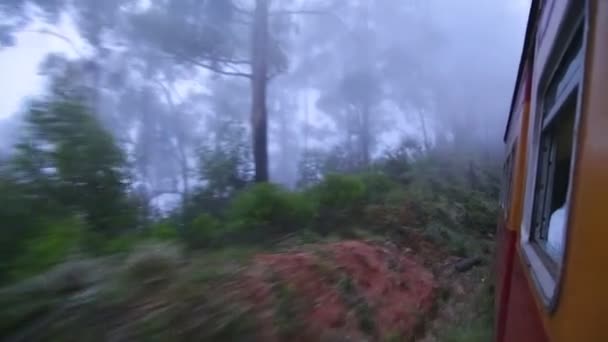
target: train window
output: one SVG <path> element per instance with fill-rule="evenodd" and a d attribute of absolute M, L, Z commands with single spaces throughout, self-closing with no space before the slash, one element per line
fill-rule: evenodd
<path fill-rule="evenodd" d="M 508 212 L 510 207 L 513 177 L 513 173 L 515 161 L 514 159 L 515 155 L 515 147 L 517 143 L 515 142 L 510 152 L 505 161 L 503 168 L 503 185 L 501 191 L 500 203 L 502 207 L 505 218 L 508 216 Z"/>
<path fill-rule="evenodd" d="M 576 111 L 576 92 L 572 92 L 555 116 L 551 123 L 546 126 L 541 133 L 539 157 L 537 169 L 537 182 L 532 221 L 532 232 L 534 240 L 546 251 L 552 262 L 559 264 L 565 247 L 566 207 L 573 147 L 573 139 L 574 119 Z"/>
<path fill-rule="evenodd" d="M 584 65 L 585 1 L 570 1 L 561 24 L 559 31 L 552 45 L 552 49 L 538 83 L 536 105 L 531 120 L 531 162 L 528 176 L 525 212 L 525 218 L 522 224 L 522 249 L 542 299 L 549 310 L 553 310 L 557 301 L 557 294 L 567 242 L 568 214 L 576 149 L 577 123 L 580 116 L 580 103 Z"/>
<path fill-rule="evenodd" d="M 555 271 L 556 266 L 560 266 L 565 246 L 567 207 L 567 197 L 573 148 L 574 120 L 577 108 L 578 87 L 582 66 L 582 53 L 583 27 L 579 24 L 565 50 L 541 101 L 542 115 L 539 128 L 540 133 L 535 192 L 534 197 L 531 230 L 533 240 L 541 246 L 549 257 L 550 266 Z"/>

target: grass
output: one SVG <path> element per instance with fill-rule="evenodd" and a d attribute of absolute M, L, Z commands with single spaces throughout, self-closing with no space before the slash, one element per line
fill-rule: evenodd
<path fill-rule="evenodd" d="M 447 342 L 487 342 L 492 340 L 492 331 L 491 326 L 488 326 L 487 322 L 485 322 L 483 318 L 478 321 L 472 321 L 468 322 L 461 326 L 455 327 L 445 334 L 442 341 Z"/>
<path fill-rule="evenodd" d="M 37 340 L 81 340 L 92 341 L 103 340 L 109 336 L 123 336 L 129 339 L 151 341 L 195 340 L 206 341 L 228 340 L 232 341 L 247 340 L 256 331 L 251 309 L 246 307 L 234 297 L 234 293 L 225 288 L 219 291 L 214 287 L 229 275 L 234 274 L 258 250 L 254 248 L 229 248 L 191 255 L 189 260 L 182 258 L 181 252 L 172 245 L 160 244 L 146 244 L 137 247 L 129 254 L 105 264 L 89 262 L 89 268 L 75 267 L 73 262 L 60 265 L 55 269 L 36 277 L 0 290 L 0 339 L 13 336 Z"/>
<path fill-rule="evenodd" d="M 203 283 L 225 279 L 235 274 L 244 267 L 252 258 L 256 254 L 262 251 L 260 247 L 251 246 L 247 247 L 243 246 L 232 247 L 208 250 L 204 252 L 200 252 L 191 256 L 188 271 L 192 280 L 198 283 Z"/>
<path fill-rule="evenodd" d="M 338 290 L 341 295 L 342 299 L 354 313 L 361 331 L 367 335 L 372 336 L 376 335 L 376 327 L 373 310 L 362 295 L 358 291 L 356 286 L 350 276 L 346 274 L 342 274 L 336 285 Z"/>
<path fill-rule="evenodd" d="M 193 258 L 201 259 L 209 263 L 234 262 L 238 262 L 240 263 L 248 261 L 253 255 L 264 250 L 260 247 L 256 246 L 235 246 L 233 247 L 226 247 L 222 248 L 208 249 L 203 252 L 193 255 Z"/>
<path fill-rule="evenodd" d="M 440 223 L 431 223 L 423 230 L 423 234 L 432 241 L 440 245 L 447 246 L 450 252 L 461 257 L 467 257 L 481 254 L 481 247 L 477 239 L 472 239 L 464 232 L 457 228 L 455 229 L 447 227 Z"/>
<path fill-rule="evenodd" d="M 290 338 L 296 336 L 303 327 L 303 322 L 299 321 L 297 316 L 299 310 L 299 306 L 294 289 L 288 284 L 275 278 L 272 288 L 276 301 L 274 313 L 274 323 L 278 330 L 279 335 L 283 338 Z"/>
<path fill-rule="evenodd" d="M 127 336 L 148 341 L 193 340 L 226 340 L 231 341 L 246 340 L 256 333 L 255 319 L 251 308 L 243 306 L 224 286 L 235 275 L 246 267 L 256 253 L 271 252 L 260 245 L 246 245 L 190 251 L 183 255 L 174 245 L 157 243 L 153 245 L 136 246 L 126 258 L 121 258 L 94 286 L 99 288 L 91 305 L 81 305 L 60 318 L 54 318 L 52 332 L 39 332 L 46 334 L 70 334 L 83 335 L 88 322 L 100 322 L 96 329 L 105 333 L 104 326 L 130 334 Z M 372 339 L 385 334 L 378 330 L 374 317 L 375 309 L 359 291 L 352 277 L 338 270 L 332 260 L 333 256 L 322 244 L 344 240 L 346 231 L 349 237 L 370 240 L 379 240 L 378 230 L 366 230 L 358 227 L 323 236 L 306 229 L 295 236 L 298 246 L 310 251 L 316 258 L 314 268 L 323 281 L 335 287 L 361 331 Z M 11 294 L 12 298 L 0 291 L 0 303 L 5 309 L 0 311 L 0 336 L 22 329 L 29 329 L 41 317 L 51 317 L 64 304 L 71 301 L 71 294 L 55 293 L 47 290 L 33 294 L 21 290 L 18 295 Z M 490 341 L 492 321 L 491 298 L 487 291 L 480 291 L 481 295 L 472 298 L 466 314 L 437 332 L 441 342 Z M 296 337 L 304 330 L 303 310 L 308 308 L 308 299 L 300 296 L 290 284 L 272 274 L 270 281 L 274 298 L 272 321 L 280 338 L 286 340 Z M 430 239 L 460 255 L 480 255 L 482 247 L 477 240 L 468 238 L 462 230 L 437 223 L 422 230 Z M 70 271 L 57 288 L 91 286 L 87 273 L 82 273 L 83 281 L 74 281 Z M 387 259 L 388 269 L 399 273 L 400 267 L 398 259 Z M 403 335 L 398 332 L 387 334 L 387 341 L 403 340 Z M 100 267 L 85 268 L 99 273 Z"/>
<path fill-rule="evenodd" d="M 375 322 L 373 317 L 373 313 L 371 308 L 364 298 L 360 297 L 355 307 L 355 313 L 358 321 L 359 327 L 362 331 L 368 335 L 374 335 L 376 332 L 376 327 Z"/>
<path fill-rule="evenodd" d="M 454 322 L 443 331 L 440 335 L 443 342 L 486 342 L 492 340 L 493 332 L 493 303 L 491 290 L 489 285 L 484 285 L 470 301 L 467 305 L 466 309 L 461 318 Z"/>

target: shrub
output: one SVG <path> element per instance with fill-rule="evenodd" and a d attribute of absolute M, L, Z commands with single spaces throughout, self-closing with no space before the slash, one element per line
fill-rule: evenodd
<path fill-rule="evenodd" d="M 163 241 L 167 241 L 174 240 L 178 238 L 178 232 L 176 227 L 170 223 L 161 221 L 152 225 L 150 229 L 150 237 L 157 240 Z"/>
<path fill-rule="evenodd" d="M 376 172 L 368 172 L 370 173 L 365 173 L 359 176 L 364 186 L 365 190 L 365 198 L 367 202 L 374 203 L 379 203 L 383 202 L 389 192 L 393 190 L 399 186 L 388 177 L 382 173 Z"/>
<path fill-rule="evenodd" d="M 35 274 L 51 267 L 65 260 L 70 253 L 76 252 L 83 240 L 84 232 L 84 223 L 79 218 L 69 218 L 65 219 L 45 222 L 40 232 L 28 239 L 25 243 L 24 251 L 18 256 L 13 264 L 12 269 L 13 278 L 17 279 Z"/>
<path fill-rule="evenodd" d="M 313 196 L 317 199 L 320 210 L 341 210 L 339 209 L 350 210 L 360 206 L 364 201 L 366 193 L 365 185 L 361 179 L 355 176 L 345 175 L 330 174 L 317 186 L 313 190 Z"/>
<path fill-rule="evenodd" d="M 482 233 L 492 233 L 495 229 L 498 206 L 496 202 L 485 199 L 481 193 L 477 192 L 471 192 L 467 197 L 464 206 L 464 213 L 463 223 L 467 229 Z"/>
<path fill-rule="evenodd" d="M 175 245 L 164 243 L 146 243 L 135 247 L 133 251 L 127 259 L 125 267 L 126 275 L 127 279 L 137 284 L 148 285 L 154 284 L 165 281 L 173 277 L 181 260 L 181 252 Z"/>
<path fill-rule="evenodd" d="M 457 229 L 451 229 L 439 223 L 432 222 L 425 227 L 424 234 L 429 238 L 438 244 L 447 246 L 451 252 L 459 256 L 464 257 L 471 256 L 479 254 L 479 247 L 477 241 L 461 231 Z"/>
<path fill-rule="evenodd" d="M 407 203 L 409 195 L 405 189 L 401 187 L 394 187 L 385 194 L 383 199 L 383 203 L 390 206 L 402 206 Z"/>
<path fill-rule="evenodd" d="M 256 184 L 238 195 L 234 200 L 229 210 L 229 215 L 232 225 L 237 229 L 253 229 L 257 231 L 261 229 L 268 233 L 283 233 L 290 232 L 307 227 L 310 223 L 314 216 L 314 207 L 311 201 L 306 197 L 299 193 L 292 193 L 276 185 L 270 184 Z"/>
<path fill-rule="evenodd" d="M 84 289 L 100 279 L 100 275 L 102 273 L 100 263 L 92 260 L 71 260 L 58 265 L 43 275 L 46 290 L 52 293 L 68 293 Z"/>
<path fill-rule="evenodd" d="M 476 293 L 471 294 L 469 301 L 464 308 L 463 312 L 465 313 L 443 328 L 439 336 L 442 341 L 451 342 L 475 342 L 490 341 L 492 338 L 494 317 L 493 312 L 494 305 L 493 298 L 494 298 L 490 284 L 480 285 L 480 288 L 476 289 Z"/>
<path fill-rule="evenodd" d="M 182 236 L 187 247 L 194 248 L 194 249 L 208 246 L 214 243 L 222 234 L 226 233 L 226 230 L 222 228 L 217 219 L 207 214 L 201 214 L 195 218 L 191 224 L 185 227 Z"/>
<path fill-rule="evenodd" d="M 111 254 L 122 253 L 131 251 L 136 244 L 144 238 L 141 234 L 127 233 L 110 239 L 104 244 L 103 249 L 103 254 Z"/>
<path fill-rule="evenodd" d="M 321 183 L 309 190 L 308 195 L 314 200 L 317 207 L 318 220 L 317 227 L 325 234 L 336 228 L 335 225 L 340 225 L 353 220 L 353 218 L 362 214 L 366 196 L 365 185 L 359 177 L 348 175 L 329 174 Z"/>

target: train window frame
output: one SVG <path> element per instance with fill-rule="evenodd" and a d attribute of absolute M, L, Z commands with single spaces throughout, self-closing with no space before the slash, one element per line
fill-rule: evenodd
<path fill-rule="evenodd" d="M 537 90 L 535 110 L 532 116 L 530 156 L 531 162 L 527 171 L 527 176 L 525 206 L 526 214 L 522 220 L 521 239 L 522 254 L 527 265 L 531 270 L 532 279 L 540 293 L 543 304 L 550 313 L 555 311 L 559 296 L 559 290 L 564 269 L 568 242 L 571 199 L 577 155 L 578 132 L 582 106 L 582 100 L 588 27 L 587 16 L 588 7 L 586 1 L 581 2 L 574 0 L 569 2 L 565 17 L 560 24 L 559 32 L 552 46 L 548 61 L 543 69 Z M 540 160 L 546 152 L 540 152 L 545 135 L 553 135 L 552 125 L 567 116 L 567 107 L 571 105 L 573 100 L 574 105 L 570 159 L 568 174 L 568 181 L 564 206 L 566 213 L 564 221 L 565 229 L 563 236 L 564 249 L 558 262 L 551 264 L 554 260 L 535 238 L 534 222 L 538 214 L 537 201 L 543 197 L 541 208 L 545 211 L 546 197 L 551 195 L 552 190 L 546 177 L 541 173 L 540 163 L 548 163 L 541 168 L 553 167 L 548 160 Z M 572 59 L 572 47 L 579 43 L 577 38 L 581 40 Z M 549 185 L 538 189 L 539 181 Z M 553 90 L 557 90 L 555 95 L 548 92 Z M 553 101 L 547 106 L 548 99 Z M 554 98 L 548 98 L 551 94 Z"/>
<path fill-rule="evenodd" d="M 515 163 L 516 147 L 519 139 L 515 139 L 503 166 L 503 183 L 501 188 L 500 205 L 503 211 L 504 220 L 508 219 L 511 206 L 511 200 L 513 189 L 513 179 L 515 168 Z"/>

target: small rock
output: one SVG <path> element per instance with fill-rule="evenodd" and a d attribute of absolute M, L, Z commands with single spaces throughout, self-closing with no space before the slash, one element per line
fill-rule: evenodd
<path fill-rule="evenodd" d="M 482 259 L 479 257 L 469 257 L 471 258 L 466 258 L 459 261 L 454 265 L 456 271 L 460 272 L 464 272 L 467 271 L 473 267 L 478 265 L 481 263 Z"/>

